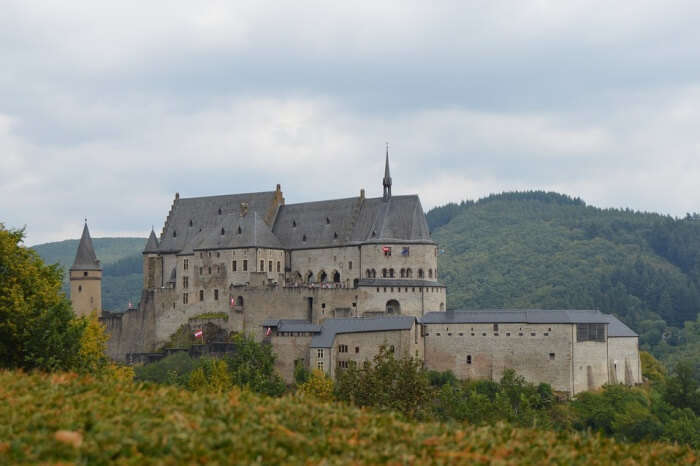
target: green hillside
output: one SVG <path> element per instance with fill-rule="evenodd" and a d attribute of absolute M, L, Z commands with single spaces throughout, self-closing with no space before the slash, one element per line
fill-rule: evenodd
<path fill-rule="evenodd" d="M 125 309 L 129 302 L 138 303 L 142 287 L 142 258 L 141 254 L 147 238 L 93 238 L 93 244 L 98 258 L 103 268 L 103 308 L 110 310 Z M 64 290 L 68 295 L 68 271 L 74 260 L 79 241 L 78 239 L 37 245 L 33 247 L 47 264 L 59 263 L 64 271 Z"/>
<path fill-rule="evenodd" d="M 700 366 L 700 325 L 695 324 L 700 306 L 700 216 L 675 219 L 655 214 L 587 206 L 583 201 L 554 193 L 526 192 L 493 195 L 475 202 L 470 201 L 433 208 L 427 215 L 434 239 L 443 251 L 439 257 L 439 278 L 448 286 L 448 308 L 597 308 L 617 315 L 640 334 L 640 345 L 668 362 L 681 356 L 693 358 Z"/>
<path fill-rule="evenodd" d="M 622 443 L 595 435 L 518 428 L 505 424 L 477 427 L 464 423 L 411 422 L 391 413 L 380 413 L 335 402 L 321 402 L 291 395 L 269 398 L 236 388 L 222 393 L 193 392 L 174 387 L 138 384 L 66 374 L 47 375 L 0 371 L 0 387 L 4 403 L 0 403 L 0 464 L 249 464 L 450 464 L 698 464 L 697 452 L 690 448 L 667 443 Z"/>

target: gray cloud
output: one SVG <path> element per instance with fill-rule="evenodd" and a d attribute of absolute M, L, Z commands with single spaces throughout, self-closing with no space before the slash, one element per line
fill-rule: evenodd
<path fill-rule="evenodd" d="M 356 195 L 362 186 L 375 195 L 380 189 L 384 140 L 392 141 L 392 172 L 397 192 L 419 192 L 425 207 L 515 189 L 552 189 L 582 197 L 593 205 L 624 207 L 681 215 L 698 209 L 698 129 L 700 119 L 700 32 L 694 22 L 700 12 L 698 2 L 440 2 L 438 6 L 422 2 L 373 2 L 333 5 L 316 2 L 212 2 L 205 5 L 188 2 L 122 2 L 110 6 L 93 2 L 5 2 L 0 24 L 0 221 L 12 226 L 27 225 L 29 244 L 78 236 L 82 216 L 88 216 L 95 235 L 146 234 L 152 223 L 159 229 L 176 190 L 184 196 L 266 190 L 281 182 L 288 202 Z"/>

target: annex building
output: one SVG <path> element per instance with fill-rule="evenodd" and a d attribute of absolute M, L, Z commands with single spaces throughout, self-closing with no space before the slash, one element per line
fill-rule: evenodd
<path fill-rule="evenodd" d="M 614 317 L 595 311 L 447 311 L 446 287 L 438 280 L 438 247 L 431 237 L 418 195 L 393 195 L 387 152 L 381 197 L 367 198 L 363 188 L 357 197 L 287 205 L 279 184 L 274 191 L 181 199 L 177 193 L 159 236 L 152 230 L 143 252 L 143 290 L 139 306 L 122 312 L 102 312 L 102 318 L 111 336 L 107 346 L 110 357 L 125 361 L 128 354 L 150 352 L 166 345 L 175 333 L 213 325 L 223 332 L 245 332 L 273 345 L 280 374 L 291 383 L 296 364 L 334 374 L 339 370 L 373 358 L 382 346 L 400 355 L 422 359 L 428 369 L 451 370 L 460 377 L 499 379 L 505 368 L 512 368 L 531 381 L 551 383 L 555 389 L 572 394 L 613 382 L 634 384 L 641 381 L 636 334 Z M 101 272 L 86 225 L 71 273 L 71 297 L 77 314 L 102 308 L 94 302 Z M 90 297 L 83 296 L 84 283 L 89 283 Z"/>

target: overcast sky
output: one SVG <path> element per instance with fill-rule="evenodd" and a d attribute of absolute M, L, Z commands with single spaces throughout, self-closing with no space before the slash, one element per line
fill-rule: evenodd
<path fill-rule="evenodd" d="M 0 0 L 0 222 L 11 227 L 27 226 L 27 244 L 79 237 L 86 216 L 94 236 L 147 236 L 152 224 L 159 232 L 176 191 L 183 197 L 271 190 L 280 182 L 288 203 L 354 196 L 366 187 L 368 196 L 381 195 L 385 141 L 389 141 L 394 193 L 419 193 L 425 209 L 451 201 L 475 199 L 495 192 L 530 189 L 552 190 L 580 197 L 592 205 L 655 211 L 677 216 L 700 211 L 700 1 L 521 1 L 390 2 L 220 1 L 117 2 Z"/>

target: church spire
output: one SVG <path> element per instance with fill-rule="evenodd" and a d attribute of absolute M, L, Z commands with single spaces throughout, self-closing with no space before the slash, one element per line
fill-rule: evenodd
<path fill-rule="evenodd" d="M 388 201 L 391 197 L 391 192 L 392 180 L 390 174 L 388 151 L 389 144 L 387 141 L 386 146 L 386 155 L 385 168 L 385 172 L 383 180 L 383 200 Z"/>
<path fill-rule="evenodd" d="M 72 265 L 71 270 L 101 270 L 100 263 L 97 259 L 90 234 L 88 228 L 86 220 L 73 265 Z"/>

